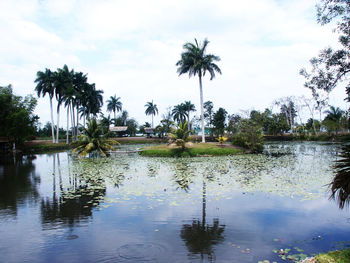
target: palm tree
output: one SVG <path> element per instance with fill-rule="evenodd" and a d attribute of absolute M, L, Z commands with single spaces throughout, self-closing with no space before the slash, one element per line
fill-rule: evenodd
<path fill-rule="evenodd" d="M 179 123 L 183 123 L 185 122 L 187 117 L 188 117 L 186 109 L 184 104 L 183 103 L 175 106 L 174 107 L 172 111 L 172 114 L 174 121 L 177 121 L 179 125 Z"/>
<path fill-rule="evenodd" d="M 145 105 L 146 109 L 145 114 L 147 115 L 151 115 L 152 117 L 152 128 L 154 128 L 153 117 L 156 114 L 158 114 L 158 110 L 157 105 L 153 103 L 153 99 L 152 102 L 147 102 Z"/>
<path fill-rule="evenodd" d="M 342 146 L 342 151 L 340 154 L 341 159 L 337 160 L 335 166 L 336 174 L 333 179 L 329 186 L 330 186 L 331 194 L 330 199 L 334 199 L 338 202 L 339 208 L 343 209 L 345 206 L 349 206 L 350 202 L 350 144 L 346 144 Z"/>
<path fill-rule="evenodd" d="M 184 123 L 180 123 L 178 128 L 174 131 L 173 132 L 168 134 L 168 135 L 170 138 L 170 143 L 174 143 L 178 146 L 181 146 L 181 150 L 184 151 L 186 147 L 186 142 L 187 142 L 191 139 L 190 134 L 190 133 L 188 130 L 188 123 L 186 122 L 182 122 Z"/>
<path fill-rule="evenodd" d="M 120 101 L 120 97 L 117 98 L 115 94 L 114 96 L 110 96 L 110 98 L 111 99 L 107 100 L 107 111 L 112 112 L 113 110 L 114 115 L 114 119 L 116 119 L 116 112 L 118 112 L 122 110 L 122 102 Z"/>
<path fill-rule="evenodd" d="M 333 125 L 331 126 L 334 126 L 336 131 L 336 135 L 338 132 L 338 130 L 340 125 L 340 121 L 343 115 L 344 111 L 342 111 L 339 107 L 335 108 L 334 106 L 330 106 L 329 110 L 326 110 L 324 113 L 328 114 L 327 115 L 324 120 L 327 122 L 328 121 L 330 121 Z"/>
<path fill-rule="evenodd" d="M 50 103 L 51 123 L 52 136 L 52 140 L 53 144 L 55 141 L 54 126 L 53 113 L 53 109 L 52 100 L 54 96 L 55 92 L 54 83 L 54 73 L 49 69 L 45 69 L 45 72 L 39 71 L 37 73 L 37 77 L 34 82 L 38 84 L 37 85 L 35 89 L 37 92 L 38 97 L 43 96 L 43 97 L 47 94 L 49 95 Z"/>
<path fill-rule="evenodd" d="M 185 111 L 187 112 L 188 124 L 188 128 L 190 131 L 190 112 L 192 112 L 196 111 L 195 106 L 195 105 L 190 102 L 192 101 L 186 101 L 183 103 Z"/>
<path fill-rule="evenodd" d="M 57 72 L 56 71 L 54 75 L 55 81 L 54 83 L 55 87 L 55 91 L 57 103 L 57 122 L 56 139 L 56 143 L 59 143 L 59 127 L 60 107 L 61 105 L 64 100 L 64 95 L 67 90 L 73 88 L 73 78 L 74 72 L 73 70 L 69 70 L 67 65 L 64 65 L 62 69 L 58 69 Z"/>
<path fill-rule="evenodd" d="M 215 72 L 221 73 L 220 68 L 213 62 L 220 61 L 220 57 L 210 54 L 206 54 L 206 48 L 209 42 L 206 38 L 201 46 L 198 43 L 197 39 L 195 39 L 195 44 L 189 42 L 183 45 L 184 51 L 181 55 L 181 59 L 175 64 L 178 66 L 177 72 L 181 75 L 188 72 L 190 78 L 192 76 L 198 75 L 199 79 L 200 95 L 201 117 L 202 127 L 202 142 L 205 142 L 204 118 L 203 101 L 202 79 L 205 75 L 206 71 L 208 71 L 210 75 L 210 81 L 215 77 Z"/>
<path fill-rule="evenodd" d="M 113 149 L 112 144 L 120 144 L 113 140 L 107 140 L 106 138 L 108 134 L 104 134 L 101 126 L 97 122 L 95 118 L 88 120 L 87 126 L 86 130 L 84 127 L 84 133 L 79 136 L 78 145 L 71 153 L 78 153 L 78 155 L 83 157 L 91 153 L 96 153 L 104 157 L 108 155 L 107 151 Z"/>

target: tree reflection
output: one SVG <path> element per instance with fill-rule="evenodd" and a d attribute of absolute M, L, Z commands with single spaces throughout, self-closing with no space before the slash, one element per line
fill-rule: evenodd
<path fill-rule="evenodd" d="M 9 155 L 11 156 L 1 156 L 0 161 L 0 210 L 4 209 L 8 209 L 10 213 L 17 214 L 17 208 L 19 204 L 23 204 L 27 200 L 35 201 L 39 196 L 37 188 L 38 183 L 40 182 L 40 178 L 35 174 L 35 166 L 32 161 L 36 156 Z"/>
<path fill-rule="evenodd" d="M 215 254 L 212 246 L 223 242 L 224 238 L 223 233 L 226 225 L 220 225 L 218 218 L 214 218 L 212 226 L 206 223 L 206 183 L 203 177 L 203 181 L 202 206 L 202 220 L 194 219 L 191 224 L 184 224 L 181 231 L 181 237 L 184 241 L 186 245 L 189 252 L 193 254 L 200 254 L 201 260 L 202 262 L 207 255 L 209 262 L 215 262 Z"/>
<path fill-rule="evenodd" d="M 331 194 L 330 199 L 336 200 L 338 204 L 340 209 L 342 209 L 346 206 L 349 206 L 350 202 L 350 144 L 342 146 L 342 151 L 340 154 L 341 159 L 337 160 L 335 166 L 336 174 L 333 180 L 330 184 Z"/>
<path fill-rule="evenodd" d="M 44 224 L 51 223 L 53 224 L 60 223 L 71 225 L 78 223 L 83 220 L 87 220 L 92 214 L 93 207 L 98 207 L 106 194 L 106 186 L 104 178 L 98 172 L 100 167 L 96 166 L 96 171 L 88 171 L 95 176 L 91 176 L 86 173 L 79 174 L 75 171 L 71 171 L 72 165 L 74 169 L 74 164 L 70 164 L 70 158 L 68 158 L 68 186 L 63 184 L 61 163 L 59 154 L 53 156 L 52 199 L 48 198 L 42 198 L 41 203 L 42 221 Z M 56 169 L 58 172 L 58 179 L 59 187 L 56 186 Z M 56 167 L 56 157 L 57 159 L 57 170 Z"/>

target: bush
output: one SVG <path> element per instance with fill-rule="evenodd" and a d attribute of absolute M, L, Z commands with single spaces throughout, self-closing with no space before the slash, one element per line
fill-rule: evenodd
<path fill-rule="evenodd" d="M 250 150 L 253 152 L 261 152 L 263 149 L 263 136 L 261 127 L 253 121 L 248 119 L 244 119 L 239 122 L 239 126 L 238 131 L 234 136 L 232 142 L 233 145 L 239 146 Z"/>

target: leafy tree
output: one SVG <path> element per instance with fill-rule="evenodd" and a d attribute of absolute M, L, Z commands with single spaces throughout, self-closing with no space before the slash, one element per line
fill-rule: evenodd
<path fill-rule="evenodd" d="M 77 153 L 81 157 L 92 154 L 93 156 L 98 155 L 105 157 L 109 154 L 107 151 L 113 149 L 112 144 L 119 144 L 117 141 L 107 140 L 108 133 L 103 133 L 102 126 L 98 124 L 95 118 L 91 119 L 88 119 L 87 128 L 83 128 L 83 134 L 80 135 L 77 142 L 76 141 L 77 146 L 72 152 L 73 154 Z"/>
<path fill-rule="evenodd" d="M 281 134 L 285 131 L 287 131 L 290 127 L 287 121 L 285 114 L 281 113 L 277 114 L 272 114 L 271 118 L 268 121 L 268 133 L 274 135 Z"/>
<path fill-rule="evenodd" d="M 5 87 L 0 87 L 0 122 L 1 124 L 0 135 L 8 138 L 11 143 L 12 141 L 16 145 L 21 145 L 29 136 L 34 135 L 39 117 L 33 114 L 37 101 L 32 95 L 29 95 L 24 98 L 14 95 L 11 85 Z"/>
<path fill-rule="evenodd" d="M 230 115 L 228 115 L 228 120 L 227 131 L 232 135 L 237 132 L 238 132 L 238 125 L 241 119 L 241 116 L 234 114 Z"/>
<path fill-rule="evenodd" d="M 202 125 L 202 142 L 205 142 L 204 112 L 203 103 L 202 76 L 203 78 L 208 70 L 210 76 L 211 81 L 215 76 L 215 72 L 221 73 L 220 68 L 213 62 L 220 61 L 220 57 L 210 54 L 206 54 L 206 49 L 209 42 L 206 38 L 201 46 L 195 38 L 195 44 L 189 42 L 183 45 L 184 53 L 183 51 L 181 55 L 181 59 L 175 64 L 178 66 L 177 72 L 181 75 L 187 73 L 189 74 L 189 77 L 198 75 L 199 79 L 200 93 L 201 119 Z"/>
<path fill-rule="evenodd" d="M 138 125 L 136 120 L 131 118 L 126 121 L 126 125 L 128 128 L 127 127 L 127 132 L 129 135 L 130 136 L 135 136 L 136 134 Z"/>
<path fill-rule="evenodd" d="M 37 72 L 37 77 L 34 82 L 37 83 L 35 89 L 37 93 L 38 97 L 43 96 L 43 97 L 47 94 L 48 94 L 50 101 L 51 124 L 52 140 L 53 144 L 55 141 L 54 127 L 53 112 L 53 105 L 52 100 L 55 94 L 54 79 L 54 73 L 49 69 L 45 69 L 45 71 L 44 72 L 40 71 Z"/>
<path fill-rule="evenodd" d="M 323 90 L 329 93 L 331 91 L 340 83 L 344 81 L 346 82 L 346 91 L 349 96 L 345 99 L 349 101 L 350 85 L 349 81 L 350 65 L 350 32 L 349 28 L 350 24 L 350 2 L 347 0 L 321 0 L 317 7 L 317 22 L 323 25 L 327 24 L 334 20 L 336 21 L 336 26 L 335 30 L 339 35 L 338 41 L 339 41 L 341 48 L 336 50 L 330 47 L 325 49 L 320 52 L 319 56 L 311 59 L 311 72 L 309 72 L 305 69 L 300 70 L 300 74 L 306 78 L 305 87 L 309 88 L 312 92 L 314 97 L 317 97 L 318 90 Z"/>
<path fill-rule="evenodd" d="M 122 110 L 122 102 L 120 101 L 120 97 L 117 98 L 115 94 L 113 97 L 112 95 L 108 101 L 107 99 L 107 111 L 112 112 L 113 110 L 114 115 L 114 119 L 116 119 L 116 112 L 118 112 Z"/>
<path fill-rule="evenodd" d="M 235 145 L 243 147 L 248 149 L 252 151 L 253 152 L 259 152 L 263 150 L 263 139 L 262 130 L 260 126 L 256 123 L 253 121 L 249 119 L 242 119 L 239 123 L 239 131 L 234 135 L 232 143 Z"/>
<path fill-rule="evenodd" d="M 214 128 L 216 132 L 217 137 L 222 136 L 224 135 L 225 125 L 226 120 L 227 112 L 225 109 L 221 108 L 219 108 L 217 112 L 214 115 L 213 120 Z"/>
<path fill-rule="evenodd" d="M 204 116 L 207 121 L 207 125 L 210 127 L 212 126 L 213 118 L 214 113 L 213 108 L 214 107 L 212 102 L 211 101 L 207 101 L 204 103 L 204 107 L 205 113 L 204 111 Z"/>
<path fill-rule="evenodd" d="M 147 102 L 145 105 L 146 109 L 145 114 L 147 115 L 151 115 L 152 117 L 152 128 L 154 127 L 153 118 L 154 115 L 157 114 L 158 114 L 158 110 L 157 105 L 153 103 L 153 99 L 152 102 Z"/>

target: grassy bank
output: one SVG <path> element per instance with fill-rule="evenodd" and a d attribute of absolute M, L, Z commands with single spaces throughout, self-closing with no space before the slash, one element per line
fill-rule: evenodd
<path fill-rule="evenodd" d="M 29 154 L 29 153 L 33 154 L 38 153 L 45 153 L 61 151 L 65 150 L 72 149 L 72 146 L 65 143 L 60 143 L 56 144 L 51 142 L 39 142 L 35 141 L 37 142 L 27 142 L 23 145 L 22 150 L 24 154 Z"/>
<path fill-rule="evenodd" d="M 151 146 L 144 149 L 139 154 L 143 156 L 158 157 L 187 157 L 208 156 L 212 156 L 233 155 L 243 153 L 244 151 L 238 148 L 229 145 L 219 146 L 214 143 L 204 143 L 206 144 L 199 143 L 189 145 L 184 151 L 178 147 L 169 146 L 165 144 L 155 146 Z"/>
<path fill-rule="evenodd" d="M 310 261 L 312 262 L 317 263 L 331 263 L 335 262 L 340 263 L 350 263 L 350 249 L 346 249 L 348 250 L 336 251 L 332 251 L 325 254 L 320 254 L 315 257 L 314 261 Z"/>

